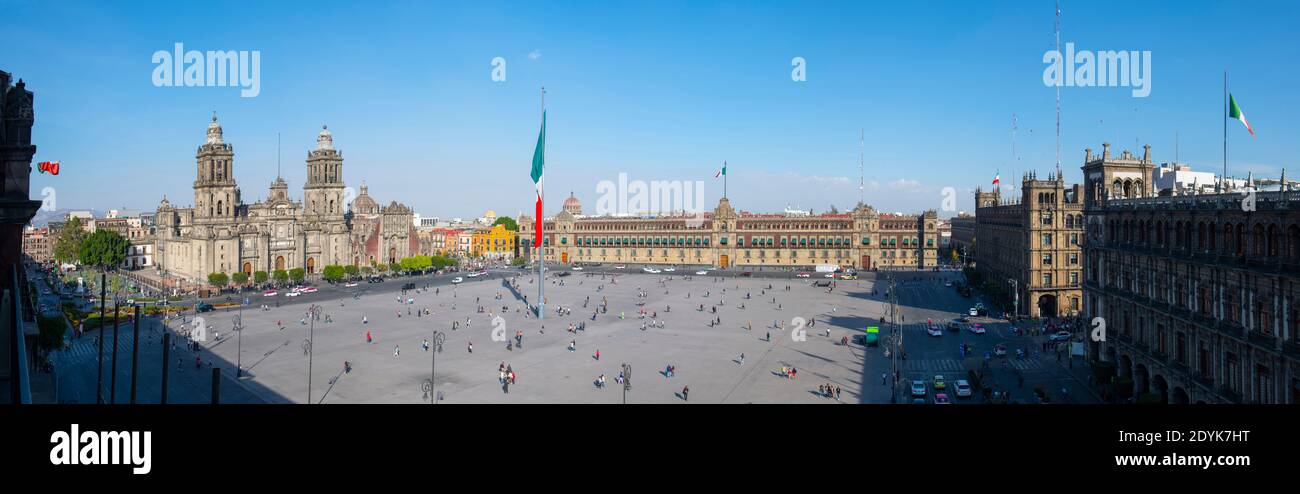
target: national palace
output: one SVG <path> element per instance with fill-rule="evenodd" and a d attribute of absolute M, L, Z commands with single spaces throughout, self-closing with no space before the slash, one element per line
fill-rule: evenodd
<path fill-rule="evenodd" d="M 917 215 L 900 215 L 881 213 L 868 205 L 860 204 L 850 212 L 833 212 L 814 215 L 758 214 L 735 210 L 724 196 L 713 211 L 692 215 L 687 214 L 646 217 L 583 217 L 577 199 L 570 197 L 559 214 L 543 220 L 543 245 L 545 261 L 555 263 L 620 263 L 706 266 L 720 268 L 774 267 L 804 269 L 819 265 L 831 265 L 861 269 L 930 269 L 937 264 L 938 220 L 934 210 Z M 534 219 L 522 215 L 519 220 L 521 240 L 533 238 Z M 520 241 L 521 255 L 535 257 L 531 241 Z"/>

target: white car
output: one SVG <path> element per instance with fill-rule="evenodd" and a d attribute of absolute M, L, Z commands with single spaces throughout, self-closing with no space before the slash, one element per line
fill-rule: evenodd
<path fill-rule="evenodd" d="M 927 328 L 927 331 L 930 336 L 941 337 L 943 333 L 940 327 L 931 323 Z"/>
<path fill-rule="evenodd" d="M 828 273 L 824 275 L 824 278 L 834 278 L 836 274 L 832 273 Z"/>
<path fill-rule="evenodd" d="M 354 287 L 358 286 L 358 283 L 356 282 L 349 282 L 344 284 L 345 287 Z"/>
<path fill-rule="evenodd" d="M 970 331 L 975 334 L 985 334 L 986 330 L 981 324 L 975 323 L 977 324 L 970 324 L 968 327 Z"/>
<path fill-rule="evenodd" d="M 969 382 L 963 379 L 964 380 L 957 380 L 955 383 L 955 395 L 958 397 L 970 397 L 972 394 L 972 390 Z"/>
<path fill-rule="evenodd" d="M 1071 340 L 1072 334 L 1067 331 L 1059 331 L 1049 336 L 1049 340 L 1054 342 L 1067 341 Z"/>
<path fill-rule="evenodd" d="M 974 317 L 978 315 L 978 311 L 977 308 L 970 308 L 968 312 L 969 316 L 970 316 Z"/>
<path fill-rule="evenodd" d="M 663 269 L 664 272 L 675 272 L 675 268 L 669 267 Z"/>
<path fill-rule="evenodd" d="M 584 268 L 580 266 L 576 266 L 572 268 L 572 270 L 577 271 L 583 271 L 584 269 Z"/>
<path fill-rule="evenodd" d="M 286 293 L 285 294 L 286 297 L 296 297 L 300 295 L 300 292 L 295 291 L 291 291 Z"/>
<path fill-rule="evenodd" d="M 803 272 L 801 272 L 796 274 L 797 279 L 798 278 L 809 278 L 811 274 Z"/>
<path fill-rule="evenodd" d="M 657 269 L 650 268 L 646 268 L 643 270 L 645 273 L 654 274 L 659 274 L 661 271 Z"/>
<path fill-rule="evenodd" d="M 926 383 L 921 380 L 913 380 L 911 386 L 911 395 L 914 397 L 925 397 L 927 394 L 927 390 Z"/>
<path fill-rule="evenodd" d="M 706 271 L 703 270 L 695 272 L 696 275 L 706 275 L 709 273 Z"/>
<path fill-rule="evenodd" d="M 617 265 L 613 267 L 616 269 L 624 269 L 627 267 L 624 265 Z"/>
<path fill-rule="evenodd" d="M 302 290 L 302 293 L 314 293 L 318 291 L 318 289 L 314 287 L 307 287 Z"/>
<path fill-rule="evenodd" d="M 463 282 L 465 280 L 461 277 L 455 277 L 450 281 L 454 284 L 458 284 Z"/>
<path fill-rule="evenodd" d="M 264 298 L 265 297 L 270 297 L 278 295 L 278 292 L 274 290 L 268 290 L 263 293 Z"/>

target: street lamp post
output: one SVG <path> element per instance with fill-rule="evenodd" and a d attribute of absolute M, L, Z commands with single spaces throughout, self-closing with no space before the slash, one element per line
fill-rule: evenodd
<path fill-rule="evenodd" d="M 432 341 L 435 348 L 431 353 L 431 369 L 430 388 L 429 390 L 432 404 L 436 404 L 438 400 L 436 392 L 436 355 L 442 352 L 443 344 L 445 341 L 445 333 L 435 329 L 432 336 Z"/>
<path fill-rule="evenodd" d="M 623 404 L 626 404 L 626 399 L 627 393 L 631 387 L 631 368 L 630 364 L 624 363 L 622 364 L 623 376 L 623 395 L 622 393 L 623 400 Z"/>
<path fill-rule="evenodd" d="M 1017 280 L 1013 279 L 1008 279 L 1008 281 L 1012 286 L 1014 296 L 1013 311 L 1013 317 L 1018 315 L 1018 303 L 1019 297 L 1018 284 Z"/>
<path fill-rule="evenodd" d="M 237 335 L 237 369 L 236 378 L 239 379 L 242 375 L 242 332 L 244 328 L 242 324 L 242 303 L 241 305 L 236 319 L 233 328 Z"/>
<path fill-rule="evenodd" d="M 893 352 L 891 361 L 893 373 L 893 384 L 891 387 L 891 402 L 897 403 L 898 378 L 899 374 L 899 355 L 902 345 L 902 332 L 898 330 L 896 319 L 897 319 L 897 299 L 896 280 L 893 274 L 888 276 L 889 284 L 890 310 L 891 329 Z"/>
<path fill-rule="evenodd" d="M 309 338 L 306 343 L 307 351 L 309 359 L 308 386 L 308 398 L 307 403 L 311 405 L 312 391 L 312 374 L 314 351 L 313 347 L 314 337 L 314 322 L 316 317 L 321 311 L 322 307 L 318 305 L 312 304 L 307 311 L 309 320 Z"/>

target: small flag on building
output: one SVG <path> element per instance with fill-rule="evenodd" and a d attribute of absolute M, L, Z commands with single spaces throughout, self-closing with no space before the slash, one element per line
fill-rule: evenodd
<path fill-rule="evenodd" d="M 718 178 L 726 175 L 726 163 L 724 160 L 724 166 L 715 173 L 715 178 Z"/>
<path fill-rule="evenodd" d="M 1000 171 L 996 172 L 995 171 L 995 176 L 992 182 L 993 185 L 997 185 L 1000 184 Z"/>
<path fill-rule="evenodd" d="M 541 128 L 536 146 L 530 175 L 536 186 L 535 227 L 534 248 L 540 248 L 542 244 L 543 232 L 542 233 L 543 225 L 543 181 L 544 155 L 546 120 L 546 115 L 544 110 L 542 117 Z"/>

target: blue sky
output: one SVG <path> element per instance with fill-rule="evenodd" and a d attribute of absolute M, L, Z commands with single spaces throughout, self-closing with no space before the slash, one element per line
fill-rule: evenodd
<path fill-rule="evenodd" d="M 866 201 L 884 211 L 940 209 L 944 186 L 958 190 L 958 209 L 972 209 L 971 189 L 988 185 L 997 170 L 1006 182 L 1031 168 L 1045 174 L 1055 167 L 1055 90 L 1042 84 L 1044 52 L 1053 48 L 1052 1 L 927 2 L 596 2 L 85 2 L 0 0 L 1 69 L 23 78 L 37 95 L 36 161 L 61 160 L 60 176 L 33 175 L 33 190 L 55 186 L 60 208 L 154 208 L 164 194 L 178 204 L 192 203 L 193 157 L 213 110 L 220 115 L 245 201 L 262 198 L 276 173 L 276 132 L 281 132 L 283 174 L 298 197 L 305 173 L 304 158 L 322 124 L 328 124 L 345 158 L 345 180 L 354 187 L 364 180 L 379 202 L 403 201 L 425 216 L 475 217 L 490 208 L 509 216 L 532 208 L 533 185 L 527 175 L 539 122 L 539 86 L 547 86 L 548 128 L 547 185 L 549 212 L 572 190 L 591 209 L 597 201 L 596 184 L 625 172 L 634 180 L 704 180 L 709 206 L 722 192 L 712 173 L 727 160 L 732 204 L 751 211 L 850 206 L 858 200 L 858 129 L 866 129 Z M 1062 40 L 1082 50 L 1149 50 L 1152 54 L 1151 95 L 1134 99 L 1129 88 L 1063 87 L 1062 164 L 1067 180 L 1078 181 L 1084 147 L 1152 145 L 1156 161 L 1173 161 L 1177 132 L 1180 160 L 1207 172 L 1222 167 L 1222 73 L 1229 70 L 1232 91 L 1260 136 L 1254 140 L 1236 124 L 1230 128 L 1230 173 L 1274 176 L 1291 163 L 1300 147 L 1294 115 L 1300 95 L 1295 89 L 1300 4 L 1293 2 L 1063 1 Z M 236 87 L 154 87 L 151 55 L 178 42 L 194 50 L 260 50 L 261 95 L 242 99 Z M 507 82 L 491 81 L 492 57 L 505 57 Z M 807 81 L 791 81 L 793 57 L 807 60 Z M 1011 114 L 1018 116 L 1017 160 L 1011 156 Z"/>

